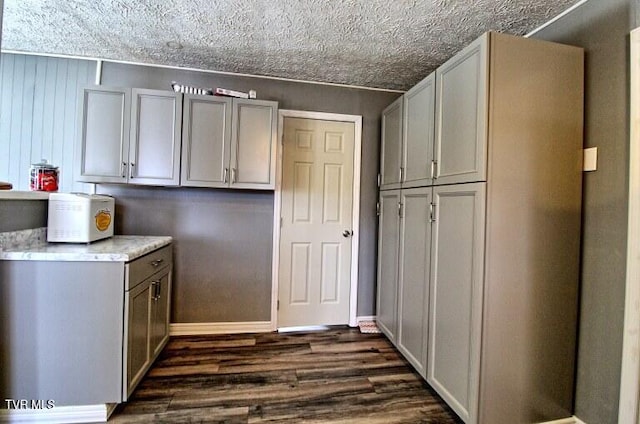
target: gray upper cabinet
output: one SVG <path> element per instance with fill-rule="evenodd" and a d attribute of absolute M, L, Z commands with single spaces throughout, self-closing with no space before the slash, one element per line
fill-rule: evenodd
<path fill-rule="evenodd" d="M 436 70 L 436 118 L 434 159 L 436 162 L 435 185 L 467 182 L 486 181 L 487 124 L 488 114 L 487 98 L 488 76 L 488 33 L 476 40 Z"/>
<path fill-rule="evenodd" d="M 430 295 L 429 299 L 430 323 L 428 349 L 429 354 L 427 380 L 460 417 L 467 423 L 475 423 L 477 412 L 481 330 L 482 326 L 482 306 L 485 188 L 485 183 L 468 184 L 434 187 L 435 217 L 432 230 Z"/>
<path fill-rule="evenodd" d="M 233 108 L 230 169 L 230 188 L 257 189 L 275 189 L 276 156 L 277 130 L 277 102 L 269 101 L 233 99 Z"/>
<path fill-rule="evenodd" d="M 402 190 L 401 198 L 400 239 L 398 289 L 398 324 L 397 347 L 422 376 L 426 378 L 427 348 L 429 278 L 432 202 L 431 197 L 432 187 L 427 187 Z"/>
<path fill-rule="evenodd" d="M 402 160 L 403 176 L 402 187 L 406 188 L 431 185 L 434 170 L 433 155 L 435 115 L 434 111 L 435 103 L 435 73 L 433 73 L 408 91 L 404 96 L 404 116 L 403 123 L 404 127 L 403 134 L 404 140 L 402 152 Z"/>
<path fill-rule="evenodd" d="M 167 91 L 139 89 L 132 89 L 132 111 L 129 160 L 129 181 L 138 184 L 160 185 L 171 186 L 180 184 L 180 163 L 182 99 L 181 94 Z"/>
<path fill-rule="evenodd" d="M 379 214 L 378 264 L 377 281 L 377 324 L 389 339 L 395 343 L 396 339 L 397 319 L 397 289 L 398 273 L 400 192 L 399 190 L 380 192 Z"/>
<path fill-rule="evenodd" d="M 96 183 L 123 183 L 165 186 L 186 186 L 273 190 L 275 186 L 278 102 L 186 94 L 175 93 L 170 91 L 91 86 L 81 92 L 79 140 L 76 150 L 77 162 L 81 163 L 75 180 Z"/>
<path fill-rule="evenodd" d="M 228 166 L 230 158 L 231 120 L 232 98 L 186 94 L 184 98 L 182 153 L 182 174 L 181 185 L 186 186 L 215 187 L 229 187 L 229 171 Z"/>
<path fill-rule="evenodd" d="M 121 183 L 127 181 L 127 166 L 129 151 L 130 89 L 96 86 L 83 89 L 80 94 L 81 98 L 79 105 L 79 138 L 80 142 L 76 144 L 76 160 L 78 173 L 76 177 L 76 181 L 92 182 Z"/>
<path fill-rule="evenodd" d="M 384 110 L 382 114 L 382 127 L 380 179 L 380 190 L 397 189 L 401 187 L 401 180 L 402 142 L 402 135 L 403 127 L 402 123 L 403 115 L 403 97 L 401 96 Z"/>
<path fill-rule="evenodd" d="M 184 120 L 182 155 L 183 159 L 181 185 L 186 186 L 215 187 L 227 187 L 243 189 L 274 189 L 275 184 L 277 129 L 277 102 L 194 95 L 185 95 Z"/>
<path fill-rule="evenodd" d="M 82 90 L 82 102 L 80 102 L 80 124 L 77 156 L 80 163 L 78 181 L 98 183 L 128 183 L 155 185 L 178 185 L 180 174 L 181 113 L 182 109 L 181 94 L 165 91 L 92 86 Z"/>

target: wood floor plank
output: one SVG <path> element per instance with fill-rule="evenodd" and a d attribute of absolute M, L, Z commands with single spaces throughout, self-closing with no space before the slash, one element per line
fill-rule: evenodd
<path fill-rule="evenodd" d="M 231 408 L 199 408 L 187 410 L 168 411 L 163 413 L 141 414 L 117 414 L 110 419 L 108 423 L 123 424 L 161 423 L 172 424 L 193 423 L 212 424 L 216 423 L 235 424 L 243 424 L 248 422 L 248 407 L 233 407 Z"/>
<path fill-rule="evenodd" d="M 381 334 L 361 334 L 358 330 L 345 327 L 332 327 L 325 331 L 297 333 L 276 333 L 179 337 L 173 338 L 127 402 L 119 406 L 109 423 L 185 423 L 189 422 L 208 423 L 418 423 L 461 424 L 459 419 Z"/>

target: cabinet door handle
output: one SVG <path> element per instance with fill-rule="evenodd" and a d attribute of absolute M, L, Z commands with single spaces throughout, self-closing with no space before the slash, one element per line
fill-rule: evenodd
<path fill-rule="evenodd" d="M 122 162 L 122 166 L 121 171 L 122 178 L 126 178 L 126 172 L 127 164 L 126 162 Z"/>
<path fill-rule="evenodd" d="M 150 263 L 153 267 L 157 267 L 165 260 L 161 259 L 156 259 L 158 260 L 151 261 Z"/>
<path fill-rule="evenodd" d="M 152 290 L 152 298 L 155 302 L 156 301 L 160 299 L 161 286 L 161 282 L 158 280 L 151 282 Z"/>
<path fill-rule="evenodd" d="M 223 183 L 227 183 L 228 177 L 228 168 L 224 168 L 223 177 Z"/>
<path fill-rule="evenodd" d="M 132 179 L 134 178 L 134 171 L 135 163 L 131 162 L 130 164 L 129 173 L 129 178 Z"/>
<path fill-rule="evenodd" d="M 236 183 L 237 181 L 237 172 L 236 168 L 232 168 L 231 171 L 231 175 L 232 183 Z"/>

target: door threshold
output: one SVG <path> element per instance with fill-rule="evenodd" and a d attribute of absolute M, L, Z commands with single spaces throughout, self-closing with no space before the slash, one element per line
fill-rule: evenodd
<path fill-rule="evenodd" d="M 309 326 L 300 326 L 282 327 L 277 330 L 279 333 L 296 332 L 322 331 L 329 330 L 329 327 L 324 325 L 313 325 Z"/>

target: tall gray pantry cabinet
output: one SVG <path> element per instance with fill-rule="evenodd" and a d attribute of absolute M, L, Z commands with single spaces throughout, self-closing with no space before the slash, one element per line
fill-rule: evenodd
<path fill-rule="evenodd" d="M 572 416 L 578 293 L 581 207 L 584 54 L 581 48 L 489 32 L 470 44 L 383 112 L 381 172 L 397 166 L 399 172 L 381 177 L 377 315 L 380 328 L 414 367 L 466 423 L 496 424 L 541 422 Z M 419 142 L 427 154 L 406 154 Z M 409 176 L 423 174 L 418 183 Z"/>

